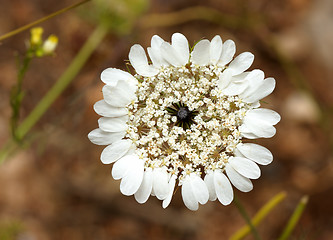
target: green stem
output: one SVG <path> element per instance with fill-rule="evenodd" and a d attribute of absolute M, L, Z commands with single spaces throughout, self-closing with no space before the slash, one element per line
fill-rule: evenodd
<path fill-rule="evenodd" d="M 1 36 L 0 37 L 0 41 L 1 41 L 5 39 L 17 34 L 34 26 L 43 22 L 60 14 L 77 7 L 87 2 L 92 1 L 90 0 L 85 0 L 67 7 L 60 10 L 42 18 L 37 20 L 33 22 L 23 26 L 8 33 Z"/>
<path fill-rule="evenodd" d="M 41 117 L 56 99 L 65 89 L 78 73 L 93 52 L 101 41 L 107 32 L 107 30 L 103 25 L 99 25 L 92 34 L 77 55 L 68 68 L 44 97 L 40 101 L 38 104 L 28 116 L 17 129 L 17 137 L 22 140 L 25 136 Z"/>
<path fill-rule="evenodd" d="M 288 239 L 293 230 L 297 224 L 299 219 L 301 216 L 307 204 L 308 200 L 308 196 L 303 196 L 300 201 L 293 213 L 288 222 L 280 237 L 279 236 L 278 240 L 284 240 Z"/>
<path fill-rule="evenodd" d="M 280 202 L 284 200 L 286 196 L 286 192 L 280 192 L 271 199 L 263 206 L 260 209 L 251 220 L 252 224 L 257 227 L 265 218 L 268 214 L 272 212 L 272 211 Z M 242 239 L 246 236 L 248 235 L 251 230 L 249 226 L 247 225 L 246 225 L 240 229 L 230 237 L 230 240 L 238 240 Z"/>
<path fill-rule="evenodd" d="M 72 81 L 86 62 L 93 52 L 97 47 L 107 33 L 107 28 L 101 24 L 94 31 L 74 59 L 67 69 L 54 85 L 44 97 L 40 101 L 37 105 L 17 129 L 16 131 L 16 135 L 19 140 L 23 139 L 31 129 L 43 115 L 51 105 Z M 15 143 L 11 138 L 3 147 L 0 152 L 0 165 L 16 148 Z"/>
<path fill-rule="evenodd" d="M 245 209 L 241 203 L 236 195 L 234 197 L 234 202 L 236 206 L 240 213 L 247 223 L 251 230 L 253 235 L 256 240 L 261 240 L 261 239 L 256 229 L 247 213 Z"/>
<path fill-rule="evenodd" d="M 20 66 L 17 79 L 17 85 L 12 88 L 10 99 L 10 103 L 12 108 L 11 127 L 12 136 L 17 142 L 16 131 L 17 127 L 19 118 L 21 104 L 23 99 L 23 95 L 22 88 L 23 79 L 32 59 L 31 48 L 26 52 L 26 53 L 21 65 Z"/>

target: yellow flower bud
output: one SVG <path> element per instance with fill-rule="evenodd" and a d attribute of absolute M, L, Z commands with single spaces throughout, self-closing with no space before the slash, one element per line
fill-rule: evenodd
<path fill-rule="evenodd" d="M 33 46 L 39 45 L 42 41 L 43 28 L 39 27 L 35 27 L 37 28 L 32 28 L 30 32 L 31 32 L 30 44 Z"/>

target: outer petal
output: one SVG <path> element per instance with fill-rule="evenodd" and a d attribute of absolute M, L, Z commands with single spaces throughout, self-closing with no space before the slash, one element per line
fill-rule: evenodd
<path fill-rule="evenodd" d="M 162 38 L 157 35 L 154 35 L 151 40 L 151 46 L 153 49 L 157 49 L 161 47 L 162 43 L 165 42 Z"/>
<path fill-rule="evenodd" d="M 275 87 L 275 79 L 273 78 L 266 78 L 253 92 L 246 94 L 248 95 L 244 97 L 243 100 L 244 101 L 248 103 L 253 103 L 260 100 L 265 97 L 272 93 Z"/>
<path fill-rule="evenodd" d="M 134 195 L 137 202 L 141 203 L 141 204 L 146 202 L 151 194 L 153 182 L 153 177 L 152 170 L 151 168 L 147 168 L 143 176 L 143 180 L 138 190 Z"/>
<path fill-rule="evenodd" d="M 149 56 L 152 61 L 152 62 L 155 67 L 159 67 L 163 65 L 167 65 L 167 63 L 163 58 L 161 54 L 161 46 L 163 42 L 165 42 L 162 38 L 157 35 L 154 35 L 151 40 L 151 47 L 147 49 Z"/>
<path fill-rule="evenodd" d="M 108 117 L 102 117 L 98 119 L 98 123 L 101 130 L 108 132 L 121 132 L 126 131 L 128 127 L 127 124 L 128 116 L 123 116 L 121 117 L 110 118 Z"/>
<path fill-rule="evenodd" d="M 186 176 L 186 177 L 184 180 L 182 187 L 182 196 L 185 206 L 189 209 L 193 211 L 195 211 L 198 209 L 199 205 L 197 200 L 196 199 L 192 189 L 191 181 L 190 176 Z"/>
<path fill-rule="evenodd" d="M 192 63 L 193 63 L 200 66 L 208 65 L 210 61 L 210 43 L 208 40 L 204 39 L 204 40 L 199 41 L 194 47 L 191 58 Z"/>
<path fill-rule="evenodd" d="M 246 158 L 238 157 L 231 157 L 229 160 L 229 164 L 239 173 L 245 177 L 252 179 L 256 179 L 260 177 L 261 172 L 260 169 L 257 164 L 250 160 Z"/>
<path fill-rule="evenodd" d="M 263 71 L 259 69 L 255 69 L 248 73 L 248 76 L 247 74 L 246 79 L 249 83 L 249 88 L 255 90 L 258 86 L 262 84 L 263 81 L 265 76 Z"/>
<path fill-rule="evenodd" d="M 135 100 L 136 96 L 135 95 L 136 87 L 132 86 L 128 84 L 124 81 L 118 81 L 117 85 L 115 86 L 105 85 L 102 90 L 105 101 L 109 104 L 115 107 L 124 107 L 132 101 Z"/>
<path fill-rule="evenodd" d="M 198 202 L 199 203 L 204 204 L 208 201 L 209 197 L 209 195 L 207 187 L 205 183 L 199 176 L 194 173 L 189 174 L 191 175 L 186 176 L 183 182 L 182 189 L 182 195 L 184 203 L 186 207 L 193 211 L 197 210 L 199 206 Z"/>
<path fill-rule="evenodd" d="M 172 44 L 166 43 L 168 42 L 163 42 L 161 45 L 161 53 L 163 57 L 166 61 L 174 66 L 180 67 L 188 63 L 189 57 L 189 49 L 188 42 L 184 35 L 183 35 L 179 33 L 175 33 L 172 37 Z"/>
<path fill-rule="evenodd" d="M 249 118 L 245 118 L 243 123 L 239 128 L 239 129 L 243 136 L 252 139 L 252 135 L 256 136 L 253 138 L 258 138 L 262 137 L 265 138 L 269 138 L 274 136 L 276 132 L 276 129 L 270 124 L 259 119 Z"/>
<path fill-rule="evenodd" d="M 204 179 L 204 181 L 206 184 L 209 194 L 209 200 L 211 201 L 215 201 L 217 198 L 215 187 L 214 180 L 214 173 L 215 172 L 211 171 L 207 173 Z"/>
<path fill-rule="evenodd" d="M 113 86 L 116 86 L 119 80 L 122 80 L 127 82 L 128 83 L 135 85 L 137 84 L 137 80 L 129 73 L 115 68 L 108 68 L 101 72 L 101 79 L 105 84 Z"/>
<path fill-rule="evenodd" d="M 258 163 L 258 164 L 265 165 L 270 164 L 273 160 L 273 156 L 271 152 L 267 149 L 264 147 L 257 144 L 249 143 L 240 143 L 237 145 L 237 149 L 241 152 L 241 154 L 247 158 L 252 160 Z"/>
<path fill-rule="evenodd" d="M 260 109 L 254 109 L 248 112 L 246 115 L 251 118 L 261 119 L 269 124 L 274 125 L 278 123 L 281 119 L 280 115 L 276 112 L 272 110 L 263 108 L 258 108 Z"/>
<path fill-rule="evenodd" d="M 237 56 L 229 65 L 229 69 L 232 71 L 233 75 L 236 75 L 241 73 L 248 69 L 252 64 L 254 59 L 254 55 L 252 53 L 248 52 L 244 52 Z"/>
<path fill-rule="evenodd" d="M 223 89 L 222 93 L 226 95 L 231 96 L 237 95 L 245 90 L 247 86 L 246 85 L 244 82 L 237 82 L 233 80 L 233 77 L 232 77 L 229 85 Z"/>
<path fill-rule="evenodd" d="M 132 46 L 129 53 L 129 59 L 132 65 L 137 73 L 143 76 L 150 77 L 156 75 L 159 71 L 158 69 L 151 65 L 148 65 L 148 60 L 145 52 L 141 45 L 137 44 L 136 44 Z"/>
<path fill-rule="evenodd" d="M 112 170 L 112 177 L 116 180 L 118 180 L 126 176 L 127 173 L 129 168 L 131 168 L 134 164 L 135 166 L 137 161 L 138 163 L 139 159 L 138 156 L 134 154 L 130 154 L 132 155 L 127 155 L 123 157 L 114 163 Z"/>
<path fill-rule="evenodd" d="M 181 65 L 185 65 L 189 60 L 189 46 L 188 42 L 186 38 L 183 34 L 179 33 L 174 33 L 172 36 L 172 47 L 177 51 L 179 58 L 181 62 Z"/>
<path fill-rule="evenodd" d="M 226 167 L 226 173 L 232 184 L 238 189 L 243 192 L 248 192 L 252 190 L 253 189 L 253 185 L 251 181 L 247 178 L 238 173 L 230 164 L 227 164 Z"/>
<path fill-rule="evenodd" d="M 133 161 L 130 166 L 129 166 L 125 176 L 122 179 L 120 185 L 120 189 L 121 193 L 127 196 L 129 196 L 135 194 L 138 190 L 141 185 L 143 179 L 144 167 L 144 162 L 139 159 L 136 160 L 138 161 Z"/>
<path fill-rule="evenodd" d="M 218 64 L 223 66 L 229 63 L 232 59 L 235 53 L 236 49 L 234 41 L 230 40 L 227 40 L 227 41 L 223 43 L 221 56 L 219 61 Z"/>
<path fill-rule="evenodd" d="M 220 202 L 224 205 L 228 205 L 232 202 L 233 198 L 233 190 L 231 185 L 228 179 L 221 171 L 217 170 L 215 170 L 214 173 L 214 183 L 217 197 Z"/>
<path fill-rule="evenodd" d="M 96 113 L 102 116 L 107 117 L 117 117 L 124 116 L 128 114 L 128 110 L 126 108 L 122 107 L 115 107 L 110 105 L 106 103 L 104 99 L 99 101 L 94 104 L 94 109 Z"/>
<path fill-rule="evenodd" d="M 259 136 L 258 136 L 248 131 L 244 131 L 243 129 L 238 129 L 240 130 L 243 137 L 250 139 L 256 139 L 261 137 Z M 243 127 L 242 125 L 241 127 Z"/>
<path fill-rule="evenodd" d="M 218 86 L 221 90 L 227 89 L 226 88 L 230 85 L 232 78 L 232 72 L 227 69 L 226 70 L 225 69 L 219 77 Z"/>
<path fill-rule="evenodd" d="M 170 204 L 174 191 L 174 189 L 176 181 L 177 176 L 176 175 L 172 175 L 170 179 L 168 184 L 169 186 L 168 190 L 168 194 L 166 198 L 163 200 L 162 207 L 165 208 Z"/>
<path fill-rule="evenodd" d="M 165 168 L 155 168 L 153 171 L 153 191 L 155 196 L 160 200 L 161 200 L 165 199 L 168 195 L 169 190 L 168 181 L 168 174 Z"/>
<path fill-rule="evenodd" d="M 209 198 L 209 193 L 206 185 L 202 178 L 195 174 L 190 174 L 193 175 L 189 177 L 191 177 L 191 181 L 190 181 L 192 188 L 192 190 L 196 199 L 200 204 L 206 204 Z"/>
<path fill-rule="evenodd" d="M 210 52 L 210 63 L 215 64 L 217 63 L 221 56 L 222 50 L 222 46 L 223 46 L 221 37 L 218 35 L 217 35 L 211 40 L 209 52 Z"/>
<path fill-rule="evenodd" d="M 121 139 L 125 136 L 125 132 L 107 132 L 103 131 L 99 128 L 92 130 L 88 135 L 89 140 L 93 143 L 97 145 L 108 145 Z"/>
<path fill-rule="evenodd" d="M 275 135 L 276 131 L 276 129 L 271 125 L 275 125 L 275 124 L 280 121 L 280 115 L 274 111 L 268 109 L 260 108 L 258 109 L 254 109 L 247 112 L 244 119 L 243 123 L 239 128 L 240 132 L 241 130 L 242 135 L 249 138 L 251 136 L 247 136 L 247 134 L 252 134 L 257 137 L 262 137 L 269 138 Z"/>
<path fill-rule="evenodd" d="M 101 155 L 101 159 L 102 163 L 107 164 L 113 163 L 125 155 L 129 150 L 131 148 L 132 142 L 131 140 L 119 140 L 106 147 L 102 152 Z"/>

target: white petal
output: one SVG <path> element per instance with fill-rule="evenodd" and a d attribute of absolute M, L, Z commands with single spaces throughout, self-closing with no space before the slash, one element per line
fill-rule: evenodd
<path fill-rule="evenodd" d="M 233 82 L 233 77 L 232 77 L 229 85 L 222 90 L 222 93 L 226 95 L 231 96 L 237 95 L 245 90 L 247 86 L 243 83 L 238 83 L 234 81 Z"/>
<path fill-rule="evenodd" d="M 129 73 L 115 68 L 108 68 L 101 72 L 101 79 L 105 84 L 115 86 L 118 82 L 120 80 L 127 81 L 125 82 L 131 83 L 135 85 L 137 84 L 137 80 Z"/>
<path fill-rule="evenodd" d="M 163 65 L 167 65 L 168 64 L 163 58 L 161 52 L 161 46 L 163 42 L 165 42 L 162 38 L 157 35 L 154 35 L 151 40 L 151 46 L 152 47 L 148 48 L 147 47 L 148 53 L 153 63 L 153 65 L 159 67 Z"/>
<path fill-rule="evenodd" d="M 260 101 L 256 101 L 256 102 L 250 104 L 252 108 L 259 108 L 261 106 Z"/>
<path fill-rule="evenodd" d="M 214 183 L 217 196 L 218 200 L 224 205 L 228 205 L 232 202 L 233 198 L 233 190 L 231 185 L 228 179 L 221 171 L 217 170 L 215 170 L 214 173 Z"/>
<path fill-rule="evenodd" d="M 124 177 L 122 179 L 120 185 L 120 189 L 121 193 L 127 196 L 129 196 L 135 194 L 138 190 L 141 185 L 143 179 L 144 169 L 144 162 L 138 158 L 138 156 L 134 155 L 137 157 L 135 161 L 131 162 Z M 116 164 L 119 160 L 115 163 Z"/>
<path fill-rule="evenodd" d="M 149 48 L 148 46 L 147 51 L 152 62 L 155 68 L 156 67 L 161 67 L 162 65 L 161 61 L 161 57 L 160 50 L 155 50 L 150 47 Z"/>
<path fill-rule="evenodd" d="M 181 66 L 181 62 L 178 58 L 177 54 L 175 50 L 168 42 L 163 42 L 161 46 L 161 53 L 164 59 L 170 64 L 174 66 Z"/>
<path fill-rule="evenodd" d="M 253 186 L 252 181 L 238 173 L 230 164 L 227 164 L 226 167 L 226 173 L 229 179 L 234 186 L 239 190 L 243 192 L 248 192 L 252 190 L 253 188 Z"/>
<path fill-rule="evenodd" d="M 176 51 L 168 42 L 163 42 L 161 46 L 161 53 L 164 59 L 170 64 L 178 67 L 182 66 L 182 63 L 181 58 L 180 60 L 178 54 Z"/>
<path fill-rule="evenodd" d="M 243 98 L 243 101 L 250 103 L 256 102 L 267 96 L 272 93 L 275 87 L 275 79 L 273 78 L 268 78 L 264 80 L 261 85 L 258 86 L 252 93 L 247 96 Z"/>
<path fill-rule="evenodd" d="M 208 40 L 204 39 L 204 40 L 199 41 L 194 47 L 191 58 L 192 63 L 193 63 L 200 66 L 208 65 L 210 60 L 210 43 Z"/>
<path fill-rule="evenodd" d="M 142 46 L 138 44 L 136 44 L 132 46 L 129 53 L 129 59 L 136 72 L 140 75 L 144 76 L 149 77 L 153 76 L 157 74 L 159 70 L 151 65 L 148 65 L 148 60 L 145 52 Z"/>
<path fill-rule="evenodd" d="M 227 40 L 227 41 L 223 43 L 221 56 L 219 61 L 218 64 L 223 66 L 229 63 L 232 59 L 234 55 L 236 50 L 235 43 L 231 40 Z"/>
<path fill-rule="evenodd" d="M 154 35 L 151 40 L 151 47 L 155 49 L 161 48 L 160 47 L 163 42 L 165 42 L 160 36 L 156 35 Z"/>
<path fill-rule="evenodd" d="M 105 100 L 100 100 L 94 104 L 94 109 L 96 113 L 102 116 L 107 117 L 115 117 L 124 116 L 128 114 L 128 110 L 126 108 L 122 107 L 115 107 L 110 105 L 105 102 Z"/>
<path fill-rule="evenodd" d="M 98 123 L 101 130 L 108 132 L 121 132 L 126 131 L 128 127 L 127 124 L 128 116 L 123 116 L 121 117 L 110 118 L 108 117 L 102 117 L 98 119 Z"/>
<path fill-rule="evenodd" d="M 260 173 L 260 169 L 256 163 L 246 158 L 238 157 L 231 157 L 229 160 L 230 165 L 239 173 L 245 177 L 252 179 L 256 179 L 260 177 L 261 171 Z"/>
<path fill-rule="evenodd" d="M 134 154 L 132 155 L 127 155 L 121 158 L 117 161 L 115 163 L 113 166 L 112 171 L 112 177 L 116 180 L 118 180 L 124 177 L 127 173 L 129 168 L 138 161 L 138 156 Z"/>
<path fill-rule="evenodd" d="M 243 123 L 239 128 L 239 130 L 243 136 L 250 139 L 259 138 L 270 138 L 274 136 L 276 132 L 276 129 L 270 124 L 259 119 L 249 118 L 245 118 Z"/>
<path fill-rule="evenodd" d="M 239 129 L 241 133 L 242 136 L 249 139 L 256 139 L 261 137 L 259 136 L 258 136 L 248 131 L 246 131 Z M 242 125 L 241 127 L 243 127 Z"/>
<path fill-rule="evenodd" d="M 258 108 L 260 109 L 254 109 L 248 112 L 247 114 L 249 117 L 262 119 L 264 121 L 270 124 L 274 125 L 278 123 L 281 119 L 280 115 L 276 112 L 272 110 L 263 108 Z"/>
<path fill-rule="evenodd" d="M 135 95 L 136 87 L 131 86 L 124 81 L 118 81 L 117 85 L 115 86 L 105 85 L 102 90 L 105 101 L 109 104 L 115 107 L 124 107 L 132 101 L 135 100 Z"/>
<path fill-rule="evenodd" d="M 151 168 L 147 168 L 145 172 L 144 170 L 143 180 L 138 190 L 134 195 L 137 202 L 143 204 L 141 203 L 145 203 L 148 199 L 150 195 L 152 190 L 153 178 L 152 170 Z"/>
<path fill-rule="evenodd" d="M 202 178 L 197 175 L 193 173 L 192 172 L 190 176 L 191 180 L 190 182 L 191 184 L 193 193 L 196 199 L 200 204 L 206 204 L 209 198 L 209 193 L 206 185 Z"/>
<path fill-rule="evenodd" d="M 246 78 L 250 83 L 250 85 L 255 87 L 255 88 L 261 84 L 262 84 L 263 81 L 265 76 L 264 77 L 264 72 L 262 70 L 258 69 L 255 69 L 248 73 L 248 76 L 247 74 Z"/>
<path fill-rule="evenodd" d="M 115 142 L 108 146 L 102 151 L 101 155 L 101 159 L 102 163 L 107 164 L 113 163 L 125 155 L 129 150 L 132 144 L 132 141 L 127 139 L 128 140 L 120 140 Z"/>
<path fill-rule="evenodd" d="M 186 38 L 183 34 L 179 33 L 174 33 L 172 36 L 172 46 L 177 52 L 178 56 L 180 60 L 181 65 L 184 65 L 188 63 L 189 59 L 189 47 L 188 42 Z"/>
<path fill-rule="evenodd" d="M 223 71 L 219 78 L 218 85 L 219 89 L 224 90 L 231 82 L 232 76 L 232 72 L 227 69 Z"/>
<path fill-rule="evenodd" d="M 162 200 L 166 198 L 168 194 L 168 188 L 169 190 L 168 181 L 168 174 L 165 168 L 155 168 L 153 171 L 153 191 L 156 197 L 160 200 Z"/>
<path fill-rule="evenodd" d="M 169 186 L 168 190 L 168 194 L 166 198 L 163 200 L 162 207 L 164 208 L 168 207 L 169 203 L 170 204 L 174 191 L 174 189 L 176 181 L 177 176 L 176 175 L 172 175 L 170 179 L 168 184 Z"/>
<path fill-rule="evenodd" d="M 242 125 L 238 128 L 244 136 L 249 133 L 249 134 L 253 134 L 258 137 L 262 137 L 269 138 L 275 135 L 276 131 L 276 129 L 271 125 L 275 125 L 275 124 L 280 121 L 280 115 L 274 111 L 269 109 L 260 108 L 258 109 L 254 109 L 247 112 Z"/>
<path fill-rule="evenodd" d="M 237 56 L 229 65 L 229 69 L 232 71 L 233 75 L 236 75 L 241 73 L 248 69 L 252 64 L 254 59 L 254 55 L 252 53 L 248 52 L 244 52 Z"/>
<path fill-rule="evenodd" d="M 258 164 L 265 165 L 270 164 L 273 160 L 273 156 L 271 152 L 267 149 L 264 147 L 257 144 L 249 143 L 239 143 L 237 146 L 237 148 L 245 157 L 254 161 L 258 163 Z"/>
<path fill-rule="evenodd" d="M 199 205 L 193 192 L 192 187 L 190 176 L 186 176 L 183 182 L 182 189 L 181 194 L 182 192 L 182 196 L 185 206 L 189 209 L 193 211 L 195 211 L 198 209 Z"/>
<path fill-rule="evenodd" d="M 221 57 L 222 49 L 222 40 L 220 36 L 218 35 L 217 35 L 211 40 L 210 47 L 210 61 L 212 64 L 216 64 L 220 58 Z"/>
<path fill-rule="evenodd" d="M 206 184 L 209 194 L 209 199 L 210 201 L 214 201 L 218 198 L 217 197 L 215 189 L 214 180 L 214 175 L 213 171 L 211 171 L 207 173 L 204 179 L 204 181 Z"/>
<path fill-rule="evenodd" d="M 92 130 L 88 135 L 89 140 L 93 143 L 97 145 L 108 145 L 121 139 L 125 136 L 125 132 L 107 132 L 103 131 L 99 128 Z"/>

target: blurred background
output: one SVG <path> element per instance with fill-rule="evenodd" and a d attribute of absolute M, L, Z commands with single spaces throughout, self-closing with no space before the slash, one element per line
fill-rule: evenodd
<path fill-rule="evenodd" d="M 152 35 L 157 34 L 168 42 L 174 32 L 181 32 L 187 37 L 191 45 L 204 38 L 211 39 L 218 34 L 223 40 L 232 39 L 236 42 L 237 54 L 247 50 L 255 54 L 255 60 L 251 69 L 261 68 L 268 77 L 275 77 L 277 84 L 275 91 L 265 99 L 264 107 L 276 110 L 282 117 L 275 137 L 257 141 L 272 151 L 274 158 L 273 164 L 261 167 L 263 176 L 254 181 L 254 189 L 248 193 L 236 192 L 251 217 L 270 199 L 279 192 L 285 191 L 287 196 L 257 229 L 263 239 L 277 239 L 301 197 L 309 194 L 309 202 L 291 239 L 333 239 L 333 163 L 333 78 L 333 2 L 329 0 L 205 0 L 116 0 L 100 1 L 96 0 L 40 24 L 44 29 L 44 37 L 55 33 L 60 40 L 54 56 L 33 59 L 24 79 L 23 86 L 25 94 L 21 109 L 21 119 L 25 118 L 66 69 L 89 36 L 99 24 L 107 24 L 110 30 L 76 77 L 29 133 L 30 140 L 0 165 L 0 239 L 41 240 L 69 239 L 73 240 L 92 239 L 227 239 L 245 223 L 234 204 L 223 206 L 218 202 L 212 202 L 200 207 L 197 212 L 191 212 L 183 205 L 179 191 L 175 195 L 170 205 L 165 211 L 156 198 L 151 198 L 143 205 L 138 204 L 133 197 L 123 196 L 119 190 L 119 181 L 113 180 L 110 174 L 111 166 L 104 166 L 99 159 L 102 148 L 89 142 L 87 134 L 96 127 L 98 117 L 92 109 L 93 104 L 102 98 L 101 90 L 103 85 L 99 79 L 100 72 L 109 66 L 125 70 L 130 47 L 137 42 L 148 48 Z M 30 35 L 29 30 L 0 42 L 0 148 L 11 136 L 9 124 L 11 113 L 9 101 L 10 92 L 17 80 L 17 56 L 24 55 Z M 10 31 L 72 4 L 73 0 L 52 1 L 48 0 L 0 0 L 0 35 Z M 253 239 L 251 235 L 244 239 Z"/>

